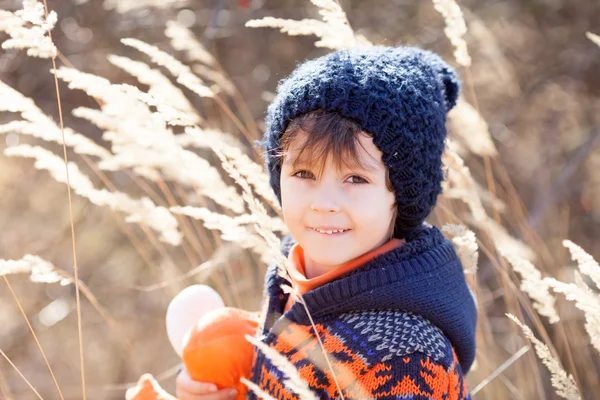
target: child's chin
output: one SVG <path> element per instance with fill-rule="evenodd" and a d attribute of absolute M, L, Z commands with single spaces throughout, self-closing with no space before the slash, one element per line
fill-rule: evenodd
<path fill-rule="evenodd" d="M 319 251 L 315 251 L 311 252 L 310 249 L 305 249 L 305 251 L 310 258 L 315 262 L 321 265 L 326 266 L 331 266 L 331 269 L 334 269 L 339 266 L 351 260 L 353 257 L 347 256 L 340 257 L 338 252 L 337 256 L 333 257 L 332 256 L 335 251 L 331 251 L 334 249 L 329 249 L 329 251 L 325 251 L 323 252 Z"/>

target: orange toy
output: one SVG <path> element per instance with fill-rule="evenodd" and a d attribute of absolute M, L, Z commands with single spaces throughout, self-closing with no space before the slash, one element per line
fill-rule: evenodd
<path fill-rule="evenodd" d="M 247 388 L 239 379 L 243 377 L 249 379 L 251 372 L 254 350 L 253 346 L 245 339 L 245 335 L 254 336 L 258 327 L 259 313 L 224 306 L 221 298 L 213 289 L 204 285 L 193 285 L 183 290 L 171 301 L 166 315 L 167 333 L 173 347 L 180 356 L 190 377 L 195 380 L 215 384 L 219 389 L 234 388 L 238 391 L 237 400 L 246 399 Z M 178 400 L 165 392 L 150 374 L 143 374 L 136 387 L 129 389 L 126 396 L 127 400 Z"/>
<path fill-rule="evenodd" d="M 143 374 L 140 378 L 136 386 L 128 390 L 126 394 L 126 400 L 178 400 L 173 396 L 172 396 L 162 389 L 158 383 L 151 374 Z"/>
<path fill-rule="evenodd" d="M 245 339 L 245 335 L 254 336 L 258 327 L 258 313 L 254 313 L 235 308 L 224 307 L 214 310 L 203 316 L 192 329 L 184 346 L 182 360 L 191 378 L 198 381 L 214 383 L 219 389 L 230 388 L 236 388 L 238 392 L 237 400 L 242 400 L 246 398 L 247 387 L 239 381 L 242 377 L 249 379 L 251 371 L 254 350 L 253 345 Z"/>

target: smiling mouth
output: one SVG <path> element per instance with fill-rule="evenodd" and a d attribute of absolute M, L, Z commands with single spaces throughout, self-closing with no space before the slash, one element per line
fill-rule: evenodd
<path fill-rule="evenodd" d="M 316 232 L 323 234 L 330 235 L 339 235 L 347 232 L 351 230 L 349 229 L 333 229 L 329 230 L 314 228 L 309 228 Z"/>

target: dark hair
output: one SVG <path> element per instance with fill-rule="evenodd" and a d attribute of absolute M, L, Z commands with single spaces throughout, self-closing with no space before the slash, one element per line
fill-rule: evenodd
<path fill-rule="evenodd" d="M 281 138 L 281 151 L 277 153 L 280 165 L 292 141 L 302 132 L 306 134 L 304 140 L 301 144 L 299 152 L 293 162 L 293 166 L 301 159 L 310 165 L 316 165 L 313 161 L 318 160 L 317 170 L 321 173 L 329 154 L 333 155 L 333 162 L 337 168 L 346 167 L 354 167 L 362 165 L 356 144 L 361 145 L 356 138 L 360 134 L 372 135 L 365 131 L 353 120 L 346 118 L 335 112 L 321 110 L 317 110 L 302 115 L 292 120 L 288 125 Z M 389 174 L 386 167 L 386 187 L 393 192 L 394 188 L 389 178 Z M 305 154 L 309 155 L 303 158 Z"/>
<path fill-rule="evenodd" d="M 316 165 L 318 171 L 317 175 L 321 174 L 327 160 L 327 156 L 331 154 L 336 168 L 360 166 L 362 161 L 357 148 L 357 144 L 362 146 L 356 137 L 361 134 L 373 137 L 369 132 L 363 130 L 358 123 L 335 112 L 323 110 L 317 110 L 300 115 L 289 123 L 281 138 L 281 147 L 277 155 L 280 168 L 284 158 L 291 144 L 301 133 L 305 133 L 304 138 L 299 151 L 292 163 L 294 167 L 300 159 L 310 165 Z M 386 187 L 390 192 L 395 193 L 394 187 L 390 179 L 387 166 L 385 172 Z M 397 206 L 393 204 L 394 216 L 390 230 L 390 238 L 393 237 L 395 221 L 397 214 Z"/>

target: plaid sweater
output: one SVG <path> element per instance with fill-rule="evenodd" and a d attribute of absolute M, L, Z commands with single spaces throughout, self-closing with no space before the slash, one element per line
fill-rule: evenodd
<path fill-rule="evenodd" d="M 279 276 L 275 265 L 269 265 L 266 276 L 262 320 L 258 333 L 260 339 L 291 361 L 316 397 L 322 399 L 339 398 L 340 389 L 346 399 L 376 399 L 455 400 L 470 399 L 464 378 L 474 360 L 476 313 L 474 300 L 464 278 L 462 266 L 451 243 L 434 227 L 425 225 L 409 237 L 403 246 L 378 256 L 347 275 L 308 292 L 303 296 L 333 369 L 332 374 L 303 305 L 296 301 L 286 313 L 284 307 L 288 296 L 280 287 L 285 281 Z M 298 399 L 297 395 L 283 384 L 285 377 L 261 351 L 255 350 L 251 380 L 276 399 Z M 282 243 L 282 252 L 287 255 L 294 240 L 287 236 Z M 247 398 L 256 399 L 251 392 Z"/>

